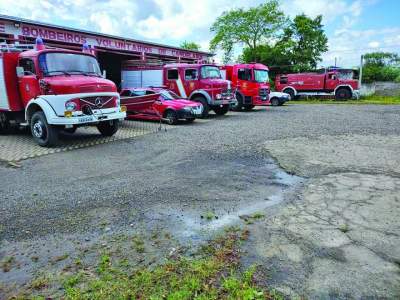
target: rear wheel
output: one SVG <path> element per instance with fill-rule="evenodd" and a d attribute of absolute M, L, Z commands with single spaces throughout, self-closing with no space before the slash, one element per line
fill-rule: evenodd
<path fill-rule="evenodd" d="M 110 120 L 112 121 L 108 121 L 100 122 L 97 126 L 97 128 L 101 134 L 101 135 L 109 137 L 112 136 L 118 131 L 119 127 L 119 121 L 117 120 Z"/>
<path fill-rule="evenodd" d="M 236 104 L 232 106 L 231 107 L 232 110 L 237 111 L 241 111 L 243 106 L 243 96 L 241 94 L 237 93 L 236 92 L 236 96 L 237 104 Z"/>
<path fill-rule="evenodd" d="M 223 105 L 222 107 L 218 106 L 217 106 L 213 108 L 214 112 L 218 115 L 225 115 L 229 110 L 229 105 Z"/>
<path fill-rule="evenodd" d="M 203 107 L 203 111 L 201 117 L 201 118 L 205 118 L 208 117 L 210 108 L 205 98 L 203 97 L 198 96 L 198 97 L 193 98 L 193 101 L 201 103 Z"/>
<path fill-rule="evenodd" d="M 245 105 L 244 108 L 245 111 L 250 111 L 256 106 L 252 105 Z"/>
<path fill-rule="evenodd" d="M 45 115 L 42 111 L 39 111 L 34 113 L 31 119 L 31 130 L 33 138 L 37 144 L 43 147 L 48 147 L 56 145 L 58 141 L 59 130 L 56 126 L 48 124 Z"/>
<path fill-rule="evenodd" d="M 165 114 L 165 118 L 166 120 L 169 125 L 173 125 L 177 124 L 178 120 L 177 113 L 174 111 L 170 109 L 171 110 L 167 110 Z"/>
<path fill-rule="evenodd" d="M 290 100 L 294 100 L 295 98 L 295 93 L 293 89 L 290 88 L 288 89 L 283 90 L 283 93 L 285 93 L 289 95 L 290 96 Z"/>
<path fill-rule="evenodd" d="M 336 91 L 335 95 L 335 99 L 338 100 L 347 100 L 351 98 L 351 91 L 349 89 L 345 88 L 340 88 Z"/>
<path fill-rule="evenodd" d="M 10 128 L 10 123 L 6 114 L 2 112 L 0 112 L 0 134 L 8 132 Z"/>

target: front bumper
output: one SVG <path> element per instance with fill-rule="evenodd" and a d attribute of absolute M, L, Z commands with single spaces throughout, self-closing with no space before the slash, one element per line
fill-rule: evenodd
<path fill-rule="evenodd" d="M 91 115 L 75 115 L 71 117 L 58 117 L 60 116 L 53 117 L 48 120 L 48 123 L 54 125 L 78 125 L 95 124 L 101 122 L 113 120 L 122 120 L 126 118 L 126 112 L 116 111 L 112 112 L 98 111 Z"/>
<path fill-rule="evenodd" d="M 270 101 L 269 103 L 269 99 L 268 95 L 267 97 L 254 96 L 253 98 L 252 96 L 252 105 L 259 106 L 265 106 L 269 105 Z"/>
<path fill-rule="evenodd" d="M 230 98 L 232 99 L 225 99 L 217 100 L 213 100 L 211 103 L 211 105 L 216 106 L 224 105 L 228 105 L 232 106 L 237 104 L 237 100 L 234 98 Z"/>

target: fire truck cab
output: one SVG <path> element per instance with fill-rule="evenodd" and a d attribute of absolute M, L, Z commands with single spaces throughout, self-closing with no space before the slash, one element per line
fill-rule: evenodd
<path fill-rule="evenodd" d="M 60 49 L 50 49 L 45 47 L 39 37 L 34 48 L 24 45 L 6 45 L 0 49 L 0 132 L 7 130 L 11 123 L 30 127 L 34 140 L 41 146 L 52 146 L 57 144 L 59 130 L 74 132 L 78 126 L 89 125 L 96 125 L 102 135 L 111 136 L 118 130 L 119 120 L 123 120 L 126 116 L 124 107 L 120 107 L 120 98 L 114 83 L 103 78 L 96 58 L 85 46 L 83 52 Z"/>
<path fill-rule="evenodd" d="M 220 68 L 224 77 L 232 82 L 232 86 L 235 91 L 235 95 L 238 103 L 231 108 L 239 111 L 243 109 L 250 110 L 254 108 L 254 106 L 265 106 L 270 104 L 269 99 L 270 87 L 268 74 L 269 70 L 265 65 L 257 63 L 252 63 L 248 64 L 243 64 L 227 65 Z"/>
<path fill-rule="evenodd" d="M 220 70 L 217 65 L 209 64 L 193 64 L 177 63 L 165 65 L 159 68 L 146 68 L 146 66 L 138 68 L 128 68 L 122 71 L 122 88 L 153 87 L 162 86 L 174 92 L 181 97 L 197 102 L 201 103 L 203 107 L 202 117 L 207 117 L 210 110 L 214 110 L 215 114 L 222 115 L 227 113 L 230 107 L 236 105 L 237 102 L 232 89 L 230 81 L 222 79 Z"/>

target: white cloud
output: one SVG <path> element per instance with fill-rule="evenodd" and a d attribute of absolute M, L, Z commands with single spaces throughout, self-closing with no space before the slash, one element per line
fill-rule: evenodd
<path fill-rule="evenodd" d="M 12 5 L 8 1 L 0 0 L 0 13 L 61 25 L 157 42 L 178 46 L 183 40 L 193 41 L 199 43 L 203 50 L 207 51 L 212 34 L 208 31 L 212 23 L 222 12 L 233 8 L 255 6 L 265 1 L 263 0 L 210 0 L 196 1 L 174 0 L 101 0 L 97 1 L 93 0 L 13 0 Z M 400 28 L 356 30 L 357 26 L 363 21 L 363 12 L 371 5 L 375 4 L 377 0 L 281 0 L 282 8 L 284 12 L 292 17 L 300 13 L 304 13 L 312 17 L 322 14 L 324 24 L 331 29 L 328 33 L 329 41 L 329 52 L 325 54 L 323 64 L 328 65 L 334 62 L 335 57 L 339 58 L 339 62 L 344 65 L 353 65 L 357 63 L 359 55 L 367 48 L 395 50 L 394 45 L 400 45 Z M 381 26 L 383 22 L 379 22 L 376 26 Z"/>

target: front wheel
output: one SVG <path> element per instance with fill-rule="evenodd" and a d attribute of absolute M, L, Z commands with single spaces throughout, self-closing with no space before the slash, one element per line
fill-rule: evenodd
<path fill-rule="evenodd" d="M 167 110 L 167 112 L 165 114 L 165 118 L 168 124 L 170 125 L 174 125 L 178 123 L 178 119 L 177 114 L 175 111 L 171 110 Z"/>
<path fill-rule="evenodd" d="M 214 112 L 218 115 L 225 115 L 229 110 L 229 105 L 223 105 L 222 107 L 218 106 L 217 106 L 213 108 Z"/>
<path fill-rule="evenodd" d="M 246 111 L 250 111 L 256 106 L 252 105 L 246 105 L 245 107 L 244 105 L 244 110 Z"/>
<path fill-rule="evenodd" d="M 208 117 L 210 108 L 205 98 L 203 97 L 195 97 L 193 100 L 193 101 L 201 103 L 203 107 L 203 112 L 202 110 L 201 118 L 206 118 Z"/>
<path fill-rule="evenodd" d="M 119 121 L 117 120 L 110 120 L 112 121 L 108 121 L 100 122 L 97 126 L 97 128 L 101 134 L 101 135 L 109 137 L 112 136 L 118 131 L 119 127 Z"/>
<path fill-rule="evenodd" d="M 34 113 L 31 119 L 31 131 L 33 138 L 37 144 L 43 147 L 49 147 L 54 146 L 58 143 L 59 128 L 53 125 L 48 124 L 45 115 L 42 111 L 39 111 Z"/>
<path fill-rule="evenodd" d="M 338 100 L 347 100 L 351 98 L 351 93 L 349 89 L 345 88 L 340 88 L 336 91 L 335 95 L 335 99 Z"/>

